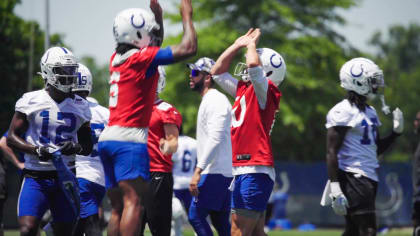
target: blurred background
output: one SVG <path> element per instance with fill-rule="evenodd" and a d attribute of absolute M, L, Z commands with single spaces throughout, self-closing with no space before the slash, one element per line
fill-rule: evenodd
<path fill-rule="evenodd" d="M 404 133 L 393 147 L 380 157 L 381 166 L 379 170 L 380 180 L 377 202 L 379 225 L 390 227 L 410 226 L 411 222 L 412 168 L 412 156 L 419 139 L 413 132 L 413 122 L 416 112 L 420 110 L 420 47 L 420 2 L 416 0 L 393 1 L 389 0 L 262 0 L 193 0 L 195 25 L 198 33 L 199 49 L 196 57 L 192 61 L 204 56 L 216 59 L 236 38 L 245 33 L 251 27 L 261 27 L 262 35 L 258 46 L 272 48 L 284 56 L 287 66 L 286 79 L 280 87 L 283 95 L 271 136 L 276 163 L 277 177 L 277 190 L 273 197 L 273 224 L 278 227 L 297 227 L 303 224 L 312 224 L 318 227 L 331 227 L 344 225 L 343 217 L 336 217 L 330 208 L 322 208 L 319 203 L 327 177 L 325 161 L 325 116 L 330 108 L 345 97 L 345 91 L 339 87 L 338 71 L 349 58 L 364 56 L 375 61 L 384 71 L 386 87 L 385 98 L 392 109 L 398 106 L 404 112 L 405 124 Z M 0 89 L 0 132 L 6 132 L 13 114 L 15 102 L 25 92 L 43 88 L 42 78 L 36 74 L 39 70 L 39 60 L 46 48 L 57 45 L 68 47 L 91 70 L 94 79 L 93 96 L 105 107 L 108 103 L 108 61 L 115 47 L 112 32 L 113 19 L 118 12 L 128 7 L 139 7 L 148 8 L 148 0 L 103 1 L 85 0 L 66 1 L 62 0 L 1 0 L 0 5 L 0 70 L 2 79 L 5 83 Z M 187 135 L 195 137 L 196 118 L 200 97 L 188 88 L 188 68 L 182 63 L 167 67 L 167 85 L 161 97 L 176 106 L 183 116 L 183 129 Z M 178 0 L 161 0 L 165 21 L 165 34 L 164 47 L 180 42 L 182 34 L 181 19 L 178 12 Z M 9 164 L 3 163 L 7 168 L 9 195 L 5 211 L 5 227 L 16 227 L 16 202 L 20 181 L 15 168 Z M 386 116 L 380 112 L 380 102 L 373 101 L 383 125 L 380 129 L 382 137 L 391 132 L 391 116 Z M 236 57 L 234 62 L 244 61 L 243 53 Z"/>

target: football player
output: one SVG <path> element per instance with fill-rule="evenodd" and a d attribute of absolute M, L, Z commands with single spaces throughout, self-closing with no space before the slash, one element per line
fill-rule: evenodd
<path fill-rule="evenodd" d="M 246 34 L 238 38 L 217 60 L 212 72 L 215 81 L 229 94 L 235 98 L 232 110 L 232 123 L 231 130 L 233 161 L 233 172 L 234 178 L 232 198 L 232 212 L 231 216 L 232 226 L 232 235 L 265 235 L 264 230 L 265 212 L 268 200 L 272 191 L 275 179 L 275 173 L 270 134 L 275 118 L 275 114 L 279 106 L 281 94 L 279 87 L 284 78 L 286 70 L 285 62 L 280 54 L 270 48 L 255 48 L 261 33 L 259 29 L 250 29 Z M 239 81 L 227 73 L 233 58 L 241 48 L 247 48 L 246 57 L 246 63 L 239 63 L 235 69 L 235 74 L 243 79 Z"/>
<path fill-rule="evenodd" d="M 105 179 L 103 167 L 99 155 L 97 144 L 100 133 L 102 132 L 108 122 L 109 116 L 109 110 L 95 102 L 87 100 L 92 117 L 90 124 L 92 135 L 92 139 L 94 146 L 91 154 L 87 156 L 77 155 L 76 158 L 76 175 L 79 185 L 81 202 L 80 217 L 75 235 L 97 236 L 102 235 L 100 224 L 100 220 L 98 214 L 98 210 L 105 194 Z M 73 93 L 78 95 L 83 98 L 87 99 L 92 90 L 92 84 L 93 84 L 91 72 L 87 67 L 79 63 L 77 82 L 72 90 Z"/>
<path fill-rule="evenodd" d="M 147 222 L 152 235 L 156 235 L 169 236 L 171 231 L 172 207 L 173 185 L 172 167 L 173 169 L 172 155 L 177 149 L 178 143 L 179 129 L 182 123 L 182 117 L 175 107 L 159 98 L 159 95 L 163 90 L 166 84 L 166 74 L 163 66 L 159 66 L 159 78 L 155 101 L 153 105 L 151 118 L 149 124 L 148 142 L 147 146 L 150 159 L 150 177 L 149 188 L 146 195 L 147 199 L 145 207 L 145 213 L 143 218 L 142 231 L 143 234 L 145 225 Z"/>
<path fill-rule="evenodd" d="M 191 0 L 182 0 L 180 5 L 184 34 L 180 44 L 160 49 L 163 37 L 163 29 L 162 10 L 157 0 L 151 0 L 150 5 L 153 15 L 144 9 L 136 8 L 125 9 L 116 16 L 113 27 L 114 37 L 117 43 L 116 51 L 112 56 L 110 62 L 110 97 L 109 102 L 110 116 L 108 125 L 101 134 L 99 140 L 99 151 L 104 167 L 106 182 L 106 187 L 109 191 L 109 197 L 113 208 L 108 228 L 108 235 L 138 235 L 140 228 L 144 193 L 147 187 L 149 178 L 149 158 L 147 150 L 147 143 L 148 129 L 156 93 L 159 75 L 157 69 L 159 65 L 170 64 L 180 61 L 195 54 L 197 47 L 197 39 L 192 20 L 192 12 Z"/>
<path fill-rule="evenodd" d="M 420 236 L 420 142 L 419 142 L 415 151 L 413 159 L 413 206 L 412 217 L 414 229 L 413 232 L 413 236 Z M 419 135 L 420 131 L 420 110 L 416 115 L 414 122 L 414 131 L 415 135 Z"/>
<path fill-rule="evenodd" d="M 230 225 L 229 221 L 231 193 L 228 188 L 232 180 L 232 163 L 231 158 L 232 152 L 232 148 L 230 136 L 231 114 L 231 106 L 229 101 L 225 95 L 214 88 L 214 82 L 211 76 L 210 72 L 214 62 L 211 58 L 203 57 L 193 64 L 187 64 L 191 70 L 189 85 L 191 89 L 199 93 L 202 98 L 198 111 L 196 128 L 197 136 L 197 163 L 189 187 L 193 200 L 189 209 L 189 221 L 198 235 L 213 235 L 212 229 L 206 219 L 210 214 L 211 222 L 220 236 L 230 235 Z"/>
<path fill-rule="evenodd" d="M 17 101 L 14 115 L 11 122 L 7 139 L 7 144 L 15 150 L 23 152 L 25 160 L 23 173 L 24 177 L 18 201 L 18 213 L 21 235 L 37 235 L 40 219 L 49 207 L 53 218 L 53 227 L 55 235 L 71 235 L 78 216 L 74 209 L 79 207 L 70 204 L 65 189 L 73 188 L 73 182 L 61 183 L 55 167 L 52 162 L 52 150 L 60 148 L 64 162 L 74 173 L 75 165 L 75 154 L 89 155 L 92 149 L 91 132 L 89 123 L 91 116 L 87 102 L 80 97 L 70 92 L 77 78 L 77 60 L 67 48 L 61 47 L 52 47 L 46 51 L 41 59 L 41 75 L 45 82 L 45 89 L 26 93 Z"/>
<path fill-rule="evenodd" d="M 346 223 L 343 235 L 357 235 L 361 236 L 376 235 L 375 199 L 378 185 L 378 176 L 376 171 L 379 166 L 377 156 L 383 153 L 403 131 L 403 114 L 397 107 L 393 112 L 393 132 L 385 138 L 380 137 L 378 128 L 381 124 L 375 109 L 367 104 L 367 99 L 378 94 L 384 86 L 383 71 L 372 61 L 365 58 L 354 58 L 343 65 L 340 70 L 340 76 L 341 85 L 347 92 L 347 97 L 332 108 L 328 113 L 326 118 L 327 138 L 327 166 L 329 181 L 326 185 L 329 189 L 332 207 L 336 214 L 345 216 Z"/>

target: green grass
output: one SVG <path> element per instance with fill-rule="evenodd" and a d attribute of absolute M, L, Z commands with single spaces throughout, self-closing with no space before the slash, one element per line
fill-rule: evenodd
<path fill-rule="evenodd" d="M 295 230 L 291 230 L 289 231 L 272 231 L 268 233 L 268 236 L 340 236 L 342 232 L 341 230 L 318 230 L 310 232 L 303 232 Z M 388 232 L 388 233 L 382 235 L 391 236 L 411 236 L 412 232 L 410 228 L 406 228 L 402 229 L 393 229 Z M 17 231 L 5 231 L 5 236 L 19 236 L 19 232 Z M 194 236 L 194 233 L 190 230 L 188 230 L 184 232 L 184 236 Z M 41 236 L 46 236 L 42 232 Z M 146 236 L 150 235 L 151 234 L 145 233 Z M 105 231 L 103 235 L 106 235 Z"/>

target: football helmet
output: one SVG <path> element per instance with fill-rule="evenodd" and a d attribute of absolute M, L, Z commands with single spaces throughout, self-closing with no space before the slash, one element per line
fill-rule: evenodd
<path fill-rule="evenodd" d="M 89 93 L 90 94 L 92 90 L 92 76 L 90 70 L 84 65 L 80 63 L 79 62 L 78 72 L 78 76 L 77 81 L 72 89 L 73 93 L 75 91 L 88 91 Z"/>
<path fill-rule="evenodd" d="M 69 93 L 73 87 L 76 81 L 77 77 L 77 71 L 78 65 L 76 57 L 72 53 L 71 51 L 66 48 L 62 47 L 52 47 L 45 52 L 41 59 L 40 63 L 41 71 L 40 73 L 46 84 L 50 85 L 65 93 Z"/>
<path fill-rule="evenodd" d="M 158 79 L 157 93 L 160 94 L 162 92 L 166 85 L 166 72 L 163 66 L 158 66 L 159 80 Z"/>
<path fill-rule="evenodd" d="M 354 58 L 346 62 L 341 68 L 339 78 L 340 76 L 341 87 L 349 91 L 353 91 L 360 95 L 368 97 L 372 95 L 377 93 L 378 89 L 385 87 L 384 80 L 383 71 L 372 61 L 366 58 L 358 57 L 360 58 Z"/>
<path fill-rule="evenodd" d="M 132 45 L 139 48 L 143 48 L 147 46 L 152 42 L 156 40 L 162 40 L 156 36 L 154 32 L 155 32 L 161 28 L 157 23 L 153 14 L 143 9 L 139 8 L 130 8 L 122 11 L 115 17 L 113 27 L 113 31 L 114 37 L 117 43 L 124 43 Z"/>
<path fill-rule="evenodd" d="M 258 48 L 257 50 L 262 68 L 264 72 L 266 77 L 270 80 L 277 86 L 281 84 L 284 79 L 286 72 L 286 64 L 282 56 L 278 53 L 272 49 L 268 48 Z M 240 61 L 235 68 L 234 75 L 241 77 L 243 81 L 247 82 L 249 79 L 248 69 L 246 64 Z"/>

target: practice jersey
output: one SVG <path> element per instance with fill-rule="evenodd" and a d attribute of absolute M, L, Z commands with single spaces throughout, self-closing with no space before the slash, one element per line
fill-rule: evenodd
<path fill-rule="evenodd" d="M 149 122 L 152 110 L 152 105 L 154 101 L 157 87 L 158 76 L 157 69 L 150 77 L 146 77 L 147 71 L 160 47 L 146 47 L 142 49 L 132 49 L 123 55 L 114 53 L 111 58 L 110 69 L 110 94 L 109 105 L 110 113 L 109 126 L 134 127 L 148 127 Z"/>
<path fill-rule="evenodd" d="M 67 98 L 59 104 L 54 101 L 44 89 L 26 93 L 17 101 L 15 111 L 25 114 L 28 122 L 28 128 L 25 134 L 25 141 L 35 146 L 56 147 L 60 142 L 69 141 L 77 142 L 77 131 L 83 124 L 90 121 L 91 115 L 88 102 L 75 94 L 73 98 Z M 34 170 L 45 171 L 56 170 L 52 161 L 41 161 L 37 156 L 26 153 L 24 154 L 25 164 L 25 169 Z M 71 169 L 75 164 L 75 156 L 70 156 L 62 155 L 64 161 Z"/>
<path fill-rule="evenodd" d="M 160 139 L 165 138 L 164 124 L 175 124 L 179 129 L 182 123 L 182 117 L 175 107 L 170 104 L 159 99 L 154 104 L 152 110 L 152 114 L 149 125 L 148 145 L 148 149 L 150 160 L 150 171 L 163 172 L 169 173 L 172 172 L 172 155 L 163 155 L 159 148 Z"/>
<path fill-rule="evenodd" d="M 364 112 L 358 109 L 357 106 L 353 105 L 346 99 L 345 99 L 334 106 L 328 113 L 326 119 L 327 120 L 326 127 L 327 128 L 338 126 L 344 126 L 351 127 L 347 132 L 343 142 L 338 153 L 338 160 L 339 168 L 344 171 L 360 174 L 373 180 L 378 181 L 376 170 L 379 166 L 377 158 L 377 146 L 376 142 L 377 138 L 377 127 L 381 125 L 375 109 L 371 106 L 367 106 Z"/>
<path fill-rule="evenodd" d="M 92 116 L 90 123 L 91 130 L 92 134 L 93 148 L 91 154 L 88 156 L 76 155 L 76 174 L 77 178 L 83 178 L 92 182 L 105 186 L 104 171 L 103 167 L 98 151 L 98 140 L 101 133 L 104 129 L 108 122 L 109 116 L 109 110 L 106 108 L 96 103 L 88 101 L 89 103 L 89 108 L 91 112 Z"/>
<path fill-rule="evenodd" d="M 257 97 L 255 93 L 254 88 L 250 82 L 239 81 L 237 87 L 235 102 L 232 108 L 232 118 L 231 133 L 232 141 L 233 167 L 244 166 L 269 166 L 273 167 L 274 165 L 270 135 L 272 126 L 274 125 L 275 114 L 280 102 L 281 93 L 275 85 L 268 79 L 268 84 L 266 104 L 264 109 L 260 108 Z"/>
<path fill-rule="evenodd" d="M 188 189 L 191 179 L 193 175 L 197 160 L 197 141 L 192 138 L 187 136 L 181 135 L 178 139 L 178 148 L 176 152 L 172 155 L 173 167 L 174 190 Z"/>

